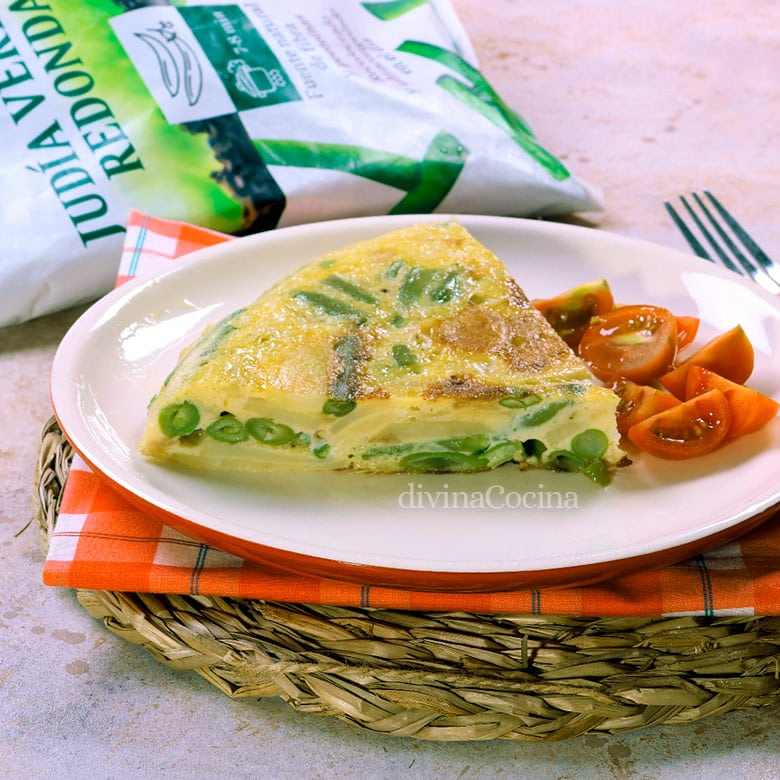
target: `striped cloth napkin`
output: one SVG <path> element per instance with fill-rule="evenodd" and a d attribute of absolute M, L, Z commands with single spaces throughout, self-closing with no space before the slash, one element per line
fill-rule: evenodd
<path fill-rule="evenodd" d="M 76 456 L 66 483 L 57 524 L 52 533 L 42 579 L 47 585 L 81 589 L 210 595 L 300 603 L 429 611 L 451 611 L 603 617 L 686 615 L 780 615 L 780 512 L 733 543 L 678 564 L 660 569 L 633 573 L 604 583 L 579 587 L 482 593 L 425 592 L 350 583 L 285 572 L 245 560 L 194 540 L 150 517 L 112 491 Z M 134 212 L 130 216 L 117 284 L 138 275 L 152 275 L 167 269 L 172 261 L 192 251 L 231 239 L 223 234 Z"/>

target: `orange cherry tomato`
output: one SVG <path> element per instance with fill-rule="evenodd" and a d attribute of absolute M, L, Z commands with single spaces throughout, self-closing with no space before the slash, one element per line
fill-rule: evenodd
<path fill-rule="evenodd" d="M 699 318 L 691 316 L 681 316 L 677 315 L 677 340 L 678 352 L 690 344 L 694 340 L 698 330 L 700 322 Z"/>
<path fill-rule="evenodd" d="M 614 302 L 611 290 L 606 280 L 602 279 L 574 287 L 549 299 L 536 299 L 532 303 L 572 349 L 576 349 L 582 335 L 590 324 L 592 318 L 606 313 L 612 310 Z"/>
<path fill-rule="evenodd" d="M 581 337 L 578 352 L 595 376 L 604 381 L 610 383 L 622 378 L 641 384 L 649 384 L 670 369 L 677 354 L 676 317 L 666 308 L 646 305 L 624 305 L 616 308 L 594 321 Z"/>
<path fill-rule="evenodd" d="M 681 401 L 669 393 L 650 386 L 637 384 L 628 380 L 621 380 L 613 389 L 620 398 L 616 412 L 617 428 L 622 435 L 627 435 L 629 429 L 637 423 L 671 407 L 679 405 Z"/>
<path fill-rule="evenodd" d="M 693 365 L 688 371 L 686 383 L 686 397 L 693 398 L 714 389 L 721 390 L 730 406 L 730 421 L 728 436 L 734 437 L 757 431 L 775 417 L 780 407 L 780 403 L 760 392 L 729 380 L 701 366 Z"/>
<path fill-rule="evenodd" d="M 728 432 L 730 420 L 730 410 L 728 402 L 721 390 L 713 389 L 644 420 L 631 427 L 628 432 L 628 439 L 642 451 L 660 458 L 679 460 L 703 455 L 712 451 L 722 443 Z"/>
<path fill-rule="evenodd" d="M 687 374 L 691 365 L 698 365 L 708 369 L 719 375 L 739 384 L 743 384 L 752 373 L 754 364 L 754 350 L 741 325 L 737 326 L 713 338 L 670 372 L 660 377 L 660 382 L 671 392 L 679 398 L 685 398 Z"/>

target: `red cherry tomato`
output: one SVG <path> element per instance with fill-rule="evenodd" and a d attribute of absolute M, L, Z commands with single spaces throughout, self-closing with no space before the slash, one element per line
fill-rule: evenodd
<path fill-rule="evenodd" d="M 679 460 L 703 455 L 712 451 L 721 444 L 728 432 L 730 421 L 730 408 L 725 396 L 720 390 L 713 389 L 631 426 L 628 432 L 628 439 L 642 451 L 660 458 Z"/>
<path fill-rule="evenodd" d="M 676 356 L 677 348 L 677 318 L 665 308 L 646 305 L 624 305 L 616 308 L 595 320 L 582 336 L 579 346 L 579 353 L 596 377 L 610 384 L 621 378 L 641 384 L 649 384 L 670 369 Z"/>
<path fill-rule="evenodd" d="M 686 385 L 686 397 L 693 398 L 713 389 L 718 389 L 723 393 L 730 407 L 730 423 L 728 436 L 733 437 L 757 431 L 775 417 L 780 407 L 780 403 L 760 392 L 729 380 L 701 366 L 693 365 L 688 371 Z"/>
<path fill-rule="evenodd" d="M 691 316 L 683 316 L 677 315 L 677 342 L 678 352 L 693 342 L 698 331 L 700 323 L 699 318 Z"/>
<path fill-rule="evenodd" d="M 660 381 L 668 390 L 681 399 L 685 397 L 687 373 L 691 365 L 698 365 L 708 369 L 719 375 L 739 384 L 744 383 L 752 373 L 754 364 L 754 349 L 740 324 L 716 336 L 682 362 L 672 371 L 660 377 Z"/>
<path fill-rule="evenodd" d="M 626 380 L 622 380 L 613 388 L 620 398 L 616 412 L 617 428 L 622 435 L 627 435 L 629 429 L 637 423 L 660 412 L 680 404 L 681 401 L 669 393 L 647 385 L 642 385 Z"/>
<path fill-rule="evenodd" d="M 570 347 L 576 350 L 581 337 L 590 324 L 593 317 L 605 314 L 614 308 L 614 300 L 608 283 L 603 279 L 576 286 L 549 299 L 535 299 L 533 304 Z"/>

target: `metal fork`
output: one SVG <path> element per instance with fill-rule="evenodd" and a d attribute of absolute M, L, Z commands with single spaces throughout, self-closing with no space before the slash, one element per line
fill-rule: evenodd
<path fill-rule="evenodd" d="M 703 196 L 693 192 L 691 197 L 704 217 L 700 216 L 684 195 L 679 200 L 700 234 L 707 242 L 722 265 L 735 272 L 747 276 L 772 293 L 780 294 L 780 264 L 771 260 L 710 191 L 704 191 Z M 664 206 L 695 254 L 712 262 L 716 261 L 668 200 Z"/>

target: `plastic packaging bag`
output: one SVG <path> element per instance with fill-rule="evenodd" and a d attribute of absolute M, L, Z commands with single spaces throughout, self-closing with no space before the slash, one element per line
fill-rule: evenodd
<path fill-rule="evenodd" d="M 98 297 L 112 287 L 130 208 L 239 235 L 292 224 L 361 215 L 434 212 L 542 216 L 600 209 L 599 198 L 541 146 L 527 124 L 505 104 L 480 74 L 473 49 L 450 4 L 444 0 L 389 0 L 374 2 L 311 0 L 163 3 L 146 0 L 0 0 L 0 173 L 3 177 L 0 215 L 0 325 L 17 322 Z"/>

